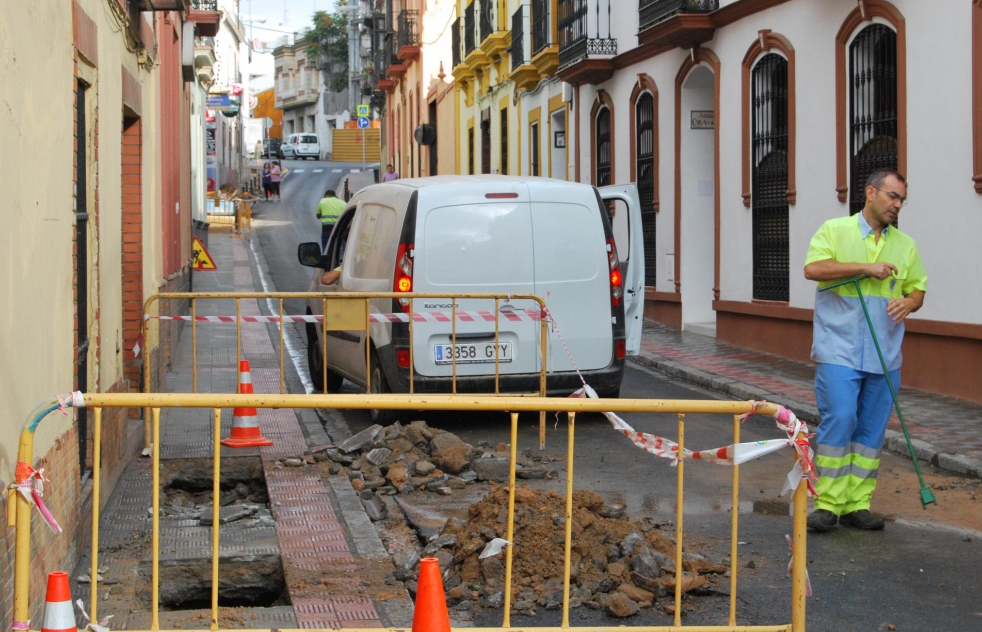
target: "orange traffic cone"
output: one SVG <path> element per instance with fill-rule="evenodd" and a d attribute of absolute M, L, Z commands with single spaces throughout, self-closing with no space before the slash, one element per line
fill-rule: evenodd
<path fill-rule="evenodd" d="M 272 441 L 262 436 L 259 428 L 257 410 L 253 407 L 235 407 L 233 413 L 233 423 L 230 436 L 220 442 L 223 446 L 236 448 L 268 446 L 274 445 Z M 253 394 L 253 389 L 250 367 L 248 360 L 240 360 L 238 393 L 243 394 Z"/>
<path fill-rule="evenodd" d="M 45 607 L 41 632 L 77 632 L 76 622 L 71 597 L 68 574 L 64 571 L 50 572 L 48 578 Z"/>
<path fill-rule="evenodd" d="M 439 565 L 439 561 L 435 558 L 422 558 L 420 562 L 417 593 L 412 624 L 412 632 L 450 632 L 451 628 Z"/>

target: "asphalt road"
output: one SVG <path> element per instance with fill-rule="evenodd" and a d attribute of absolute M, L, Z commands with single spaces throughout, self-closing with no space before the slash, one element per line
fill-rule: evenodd
<path fill-rule="evenodd" d="M 808 567 L 815 595 L 806 602 L 808 631 L 878 630 L 982 630 L 982 533 L 903 522 L 890 522 L 884 532 L 867 533 L 843 528 L 808 538 Z M 790 452 L 780 452 L 740 467 L 738 623 L 760 625 L 790 622 L 791 587 L 785 571 L 790 557 L 784 534 L 792 533 L 786 502 L 778 493 L 791 464 Z M 624 501 L 631 517 L 649 515 L 659 519 L 674 519 L 678 470 L 668 461 L 643 452 L 618 433 L 600 415 L 586 415 L 576 419 L 574 487 L 592 489 L 609 501 Z M 286 161 L 291 172 L 282 185 L 283 202 L 259 204 L 254 212 L 254 228 L 270 285 L 281 291 L 305 291 L 312 273 L 296 261 L 296 245 L 302 241 L 318 241 L 320 228 L 313 211 L 326 188 L 333 188 L 344 173 L 361 165 Z M 695 550 L 715 561 L 729 560 L 731 468 L 692 461 L 685 466 L 685 541 Z M 435 426 L 453 431 L 469 443 L 509 441 L 506 414 L 433 413 L 413 415 Z M 702 399 L 719 397 L 667 379 L 652 371 L 629 364 L 621 397 Z M 697 450 L 732 444 L 733 419 L 691 414 L 685 422 L 686 446 Z M 728 579 L 718 582 L 717 594 L 698 598 L 694 608 L 685 608 L 684 625 L 727 623 Z M 572 614 L 570 625 L 667 625 L 671 620 L 644 613 L 626 621 L 614 621 L 583 607 Z M 675 439 L 675 415 L 624 415 L 633 428 Z M 357 432 L 371 424 L 363 410 L 328 414 L 330 432 Z M 742 442 L 780 437 L 771 420 L 756 416 L 741 427 Z M 546 451 L 559 457 L 566 454 L 566 419 L 549 418 Z M 537 448 L 537 415 L 520 419 L 519 450 Z M 559 626 L 559 611 L 549 611 L 531 619 L 512 616 L 512 626 Z M 301 391 L 305 365 L 301 357 L 288 381 L 291 391 Z M 500 626 L 500 614 L 484 611 L 475 623 L 480 626 Z M 297 347 L 304 345 L 302 328 L 293 329 Z"/>

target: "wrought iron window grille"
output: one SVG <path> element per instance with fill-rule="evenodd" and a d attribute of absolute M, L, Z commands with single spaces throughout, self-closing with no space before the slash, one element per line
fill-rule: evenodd
<path fill-rule="evenodd" d="M 525 5 L 521 5 L 518 9 L 512 16 L 512 40 L 510 53 L 511 57 L 511 67 L 513 70 L 528 62 L 525 58 L 525 48 L 524 44 L 525 28 Z"/>
<path fill-rule="evenodd" d="M 896 169 L 898 164 L 897 135 L 897 94 L 896 33 L 883 24 L 873 24 L 860 32 L 849 47 L 850 110 L 850 214 L 857 214 L 865 205 L 865 181 L 875 170 L 883 168 Z"/>
<path fill-rule="evenodd" d="M 752 72 L 753 108 L 752 132 L 752 204 L 753 298 L 758 300 L 789 301 L 789 207 L 787 199 L 788 175 L 788 63 L 781 55 L 771 53 L 766 55 L 757 63 Z"/>
<path fill-rule="evenodd" d="M 636 167 L 637 183 L 641 206 L 642 232 L 644 247 L 645 278 L 648 285 L 655 286 L 657 268 L 656 235 L 656 220 L 657 214 L 654 208 L 654 160 L 655 152 L 654 139 L 655 135 L 654 122 L 654 99 L 652 93 L 644 92 L 639 97 L 635 105 L 635 115 Z"/>

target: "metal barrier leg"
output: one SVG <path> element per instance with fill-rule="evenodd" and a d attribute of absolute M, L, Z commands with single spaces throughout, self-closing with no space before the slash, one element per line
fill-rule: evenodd
<path fill-rule="evenodd" d="M 566 502 L 565 525 L 564 574 L 562 627 L 569 627 L 569 601 L 570 579 L 570 563 L 573 511 L 573 480 L 575 412 L 568 412 L 568 443 L 567 466 Z"/>
<path fill-rule="evenodd" d="M 518 413 L 511 413 L 511 432 L 509 484 L 508 517 L 506 536 L 507 542 L 513 542 L 514 530 L 514 512 L 517 456 Z M 505 595 L 503 621 L 503 627 L 510 627 L 511 595 L 511 586 L 513 562 L 513 546 L 507 546 L 505 557 Z"/>

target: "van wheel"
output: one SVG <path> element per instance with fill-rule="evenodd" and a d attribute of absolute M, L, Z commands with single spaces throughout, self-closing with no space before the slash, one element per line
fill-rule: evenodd
<path fill-rule="evenodd" d="M 373 394 L 386 394 L 392 392 L 386 380 L 376 353 L 373 351 L 370 358 L 371 368 L 371 379 L 370 392 Z M 373 423 L 385 426 L 389 425 L 393 423 L 403 416 L 404 411 L 385 409 L 370 409 L 370 416 Z"/>
<path fill-rule="evenodd" d="M 324 363 L 321 348 L 317 341 L 318 341 L 316 326 L 310 323 L 306 323 L 307 343 L 308 367 L 315 392 L 322 392 L 324 384 Z M 327 387 L 329 393 L 335 393 L 340 390 L 344 378 L 331 370 L 327 370 Z"/>

